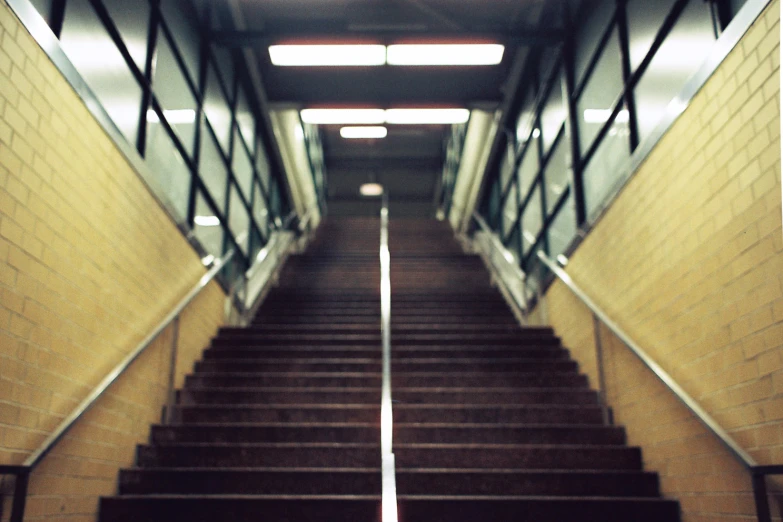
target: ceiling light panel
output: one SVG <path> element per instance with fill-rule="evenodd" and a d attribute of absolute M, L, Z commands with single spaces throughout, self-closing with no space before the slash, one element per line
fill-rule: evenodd
<path fill-rule="evenodd" d="M 504 46 L 499 44 L 400 44 L 388 46 L 386 60 L 389 65 L 406 66 L 475 66 L 496 65 L 502 62 L 504 51 Z"/>
<path fill-rule="evenodd" d="M 277 66 L 380 66 L 386 64 L 386 48 L 382 45 L 274 45 L 269 47 L 270 61 Z"/>
<path fill-rule="evenodd" d="M 379 126 L 362 126 L 360 127 L 344 127 L 340 129 L 340 134 L 342 138 L 349 139 L 381 139 L 386 137 L 388 133 L 387 127 Z"/>
<path fill-rule="evenodd" d="M 386 110 L 386 123 L 393 124 L 458 124 L 467 123 L 471 112 L 467 109 L 459 108 L 439 108 L 437 109 L 392 109 Z"/>
<path fill-rule="evenodd" d="M 301 111 L 301 117 L 304 123 L 313 124 L 333 124 L 356 125 L 380 125 L 385 123 L 385 111 L 382 109 L 305 109 Z"/>

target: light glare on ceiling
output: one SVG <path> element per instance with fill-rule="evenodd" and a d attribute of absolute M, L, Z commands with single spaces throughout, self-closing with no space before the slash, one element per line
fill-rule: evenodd
<path fill-rule="evenodd" d="M 610 118 L 613 111 L 610 109 L 584 109 L 584 121 L 587 123 L 598 123 L 598 124 L 607 122 Z M 620 110 L 615 120 L 615 123 L 629 123 L 629 114 L 628 110 L 624 109 Z"/>
<path fill-rule="evenodd" d="M 386 48 L 382 45 L 339 45 L 273 45 L 269 47 L 270 59 L 275 66 L 378 66 L 386 64 Z"/>
<path fill-rule="evenodd" d="M 386 137 L 388 133 L 387 127 L 379 126 L 363 126 L 359 127 L 342 127 L 340 130 L 341 137 L 347 139 L 381 139 Z"/>
<path fill-rule="evenodd" d="M 387 61 L 388 65 L 407 66 L 449 66 L 498 65 L 502 60 L 504 52 L 504 46 L 499 44 L 400 44 L 387 46 Z"/>
<path fill-rule="evenodd" d="M 194 223 L 199 226 L 209 227 L 218 226 L 220 225 L 220 219 L 216 216 L 203 216 L 199 215 L 194 217 Z"/>
<path fill-rule="evenodd" d="M 196 114 L 195 110 L 189 109 L 179 109 L 175 110 L 164 110 L 163 114 L 169 124 L 191 124 L 196 122 Z M 148 122 L 153 123 L 159 123 L 160 121 L 158 114 L 154 110 L 149 109 L 146 117 Z"/>

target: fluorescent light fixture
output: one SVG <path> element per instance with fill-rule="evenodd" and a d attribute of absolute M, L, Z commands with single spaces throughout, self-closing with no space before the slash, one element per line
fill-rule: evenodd
<path fill-rule="evenodd" d="M 598 124 L 607 122 L 610 118 L 613 111 L 610 109 L 584 109 L 584 121 L 587 123 L 594 123 Z M 624 109 L 618 113 L 614 123 L 629 123 L 629 114 L 628 110 Z"/>
<path fill-rule="evenodd" d="M 360 195 L 367 197 L 372 197 L 381 196 L 383 193 L 383 185 L 376 183 L 366 183 L 360 186 Z"/>
<path fill-rule="evenodd" d="M 388 46 L 386 60 L 389 65 L 408 66 L 465 66 L 496 65 L 501 62 L 504 54 L 504 46 L 499 44 L 401 44 Z"/>
<path fill-rule="evenodd" d="M 352 124 L 379 125 L 385 123 L 385 111 L 381 109 L 305 109 L 301 111 L 301 117 L 304 123 L 315 124 Z"/>
<path fill-rule="evenodd" d="M 437 109 L 390 109 L 386 111 L 386 122 L 390 124 L 460 124 L 465 123 L 469 120 L 470 112 L 468 109 L 455 108 L 439 108 Z"/>
<path fill-rule="evenodd" d="M 269 52 L 272 63 L 277 66 L 380 66 L 386 64 L 386 50 L 384 45 L 341 45 L 274 45 L 269 47 Z"/>
<path fill-rule="evenodd" d="M 457 124 L 466 123 L 470 116 L 470 110 L 462 108 L 405 108 L 382 110 L 384 109 L 305 109 L 300 112 L 303 122 L 311 124 L 369 125 L 396 124 Z"/>
<path fill-rule="evenodd" d="M 163 114 L 169 124 L 193 124 L 196 120 L 196 114 L 195 110 L 189 109 L 179 109 L 177 110 L 164 110 Z M 160 121 L 157 113 L 153 110 L 149 109 L 146 117 L 148 122 L 155 123 L 159 123 Z"/>
<path fill-rule="evenodd" d="M 220 226 L 220 219 L 216 216 L 194 216 L 194 223 L 199 226 L 209 227 Z"/>
<path fill-rule="evenodd" d="M 379 139 L 387 137 L 388 132 L 387 128 L 382 126 L 361 126 L 359 127 L 342 127 L 340 130 L 341 137 L 347 139 Z"/>

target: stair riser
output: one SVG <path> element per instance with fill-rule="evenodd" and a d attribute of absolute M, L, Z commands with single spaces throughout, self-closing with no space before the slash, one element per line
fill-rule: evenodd
<path fill-rule="evenodd" d="M 244 388 L 256 386 L 279 387 L 285 386 L 298 387 L 340 387 L 349 388 L 354 387 L 377 388 L 381 386 L 381 375 L 362 377 L 340 377 L 338 373 L 334 377 L 326 376 L 292 376 L 282 373 L 276 374 L 237 375 L 227 374 L 191 374 L 186 379 L 186 388 L 215 387 L 228 388 L 237 387 Z"/>
<path fill-rule="evenodd" d="M 380 447 L 353 448 L 349 447 L 324 447 L 314 448 L 301 445 L 292 447 L 267 447 L 231 445 L 225 446 L 207 446 L 168 445 L 164 446 L 142 446 L 138 448 L 137 461 L 139 467 L 314 467 L 371 468 L 379 465 Z"/>
<path fill-rule="evenodd" d="M 392 373 L 403 372 L 407 373 L 424 372 L 469 372 L 484 371 L 488 372 L 499 371 L 522 372 L 556 372 L 577 371 L 576 363 L 569 360 L 562 361 L 528 360 L 517 362 L 513 359 L 506 360 L 498 359 L 493 362 L 482 362 L 476 359 L 453 360 L 441 359 L 442 362 L 432 359 L 424 359 L 420 361 L 392 361 Z M 229 360 L 207 360 L 196 363 L 194 371 L 201 372 L 368 372 L 375 373 L 380 372 L 380 362 L 328 362 L 328 358 L 320 363 L 316 360 L 284 360 L 260 362 L 254 359 L 233 359 Z"/>
<path fill-rule="evenodd" d="M 568 521 L 591 522 L 679 522 L 679 508 L 676 502 L 656 500 L 622 499 L 568 499 L 552 501 L 541 499 L 512 500 L 463 498 L 450 498 L 439 500 L 419 500 L 398 497 L 398 505 L 400 520 L 409 521 L 446 522 L 474 522 L 478 520 L 484 520 L 496 522 L 561 522 Z"/>
<path fill-rule="evenodd" d="M 284 494 L 289 495 L 379 495 L 381 491 L 381 475 L 379 469 L 365 472 L 350 472 L 330 470 L 323 472 L 269 471 L 271 472 L 218 470 L 212 471 L 133 470 L 123 470 L 120 475 L 119 494 L 243 494 L 250 495 L 262 492 L 266 495 Z"/>
<path fill-rule="evenodd" d="M 224 404 L 228 405 L 257 404 L 261 405 L 266 404 L 359 404 L 376 405 L 380 404 L 381 396 L 380 388 L 370 391 L 345 390 L 341 391 L 308 391 L 297 389 L 293 389 L 277 391 L 236 391 L 210 390 L 204 391 L 189 389 L 179 392 L 180 399 L 179 404 L 185 405 L 206 404 Z"/>
<path fill-rule="evenodd" d="M 240 359 L 253 358 L 264 359 L 287 358 L 317 358 L 321 357 L 342 358 L 358 357 L 363 358 L 381 358 L 380 346 L 372 348 L 351 348 L 337 347 L 307 348 L 293 347 L 277 349 L 271 348 L 253 348 L 251 345 L 231 344 L 215 344 L 204 352 L 203 358 L 207 360 L 216 359 Z M 554 348 L 518 347 L 508 348 L 476 347 L 466 347 L 460 346 L 437 348 L 430 347 L 412 348 L 396 346 L 393 348 L 392 359 L 399 360 L 445 357 L 476 358 L 484 357 L 507 358 L 522 357 L 528 359 L 565 359 L 569 356 L 566 350 Z"/>
<path fill-rule="evenodd" d="M 311 522 L 360 521 L 376 521 L 380 510 L 380 499 L 355 499 L 315 500 L 296 498 L 262 499 L 244 498 L 211 499 L 207 498 L 129 498 L 116 497 L 101 499 L 100 510 L 100 519 L 115 522 L 191 522 L 198 521 L 221 522 L 259 522 L 259 513 L 263 513 L 263 520 L 274 521 L 306 521 Z"/>
<path fill-rule="evenodd" d="M 531 447 L 495 448 L 486 446 L 454 448 L 448 445 L 441 446 L 411 447 L 396 443 L 395 451 L 396 468 L 480 468 L 484 469 L 501 468 L 511 468 L 561 470 L 641 470 L 641 457 L 638 449 L 621 447 L 613 448 L 600 448 L 589 446 L 583 446 L 571 448 L 551 447 Z"/>
<path fill-rule="evenodd" d="M 544 472 L 535 473 L 469 472 L 462 471 L 453 473 L 433 472 L 408 472 L 399 469 L 396 475 L 397 492 L 401 495 L 479 495 L 576 496 L 647 497 L 657 496 L 659 492 L 657 477 L 653 474 L 641 473 L 613 473 L 609 472 L 595 473 L 574 472 L 568 473 Z"/>
<path fill-rule="evenodd" d="M 568 409 L 552 407 L 538 408 L 464 408 L 440 408 L 436 406 L 428 408 L 409 408 L 404 405 L 398 405 L 394 407 L 394 423 L 484 423 L 497 424 L 501 423 L 524 424 L 584 424 L 599 425 L 603 423 L 602 414 L 599 408 L 572 408 Z"/>
<path fill-rule="evenodd" d="M 310 422 L 353 423 L 378 423 L 380 418 L 380 405 L 370 407 L 348 408 L 227 408 L 219 406 L 204 408 L 196 408 L 178 407 L 174 409 L 174 422 L 183 423 L 277 423 L 281 422 L 304 423 Z"/>
<path fill-rule="evenodd" d="M 277 442 L 301 442 L 305 443 L 318 442 L 374 443 L 380 440 L 380 429 L 377 424 L 369 427 L 334 427 L 310 426 L 304 427 L 294 426 L 248 427 L 234 426 L 154 426 L 151 435 L 152 444 L 177 443 L 231 443 L 254 442 L 272 443 Z"/>
<path fill-rule="evenodd" d="M 611 427 L 592 428 L 578 427 L 535 427 L 513 428 L 502 426 L 460 428 L 458 424 L 454 427 L 401 427 L 397 424 L 394 429 L 394 444 L 429 443 L 442 443 L 446 444 L 465 443 L 488 444 L 492 443 L 503 444 L 571 444 L 594 445 L 623 445 L 626 440 L 622 429 Z"/>

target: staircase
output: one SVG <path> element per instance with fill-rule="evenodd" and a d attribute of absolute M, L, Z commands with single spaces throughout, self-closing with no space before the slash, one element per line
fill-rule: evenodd
<path fill-rule="evenodd" d="M 136 467 L 120 472 L 119 495 L 102 499 L 100 521 L 377 521 L 380 513 L 380 372 L 378 219 L 354 219 L 323 223 L 306 254 L 292 257 L 250 329 L 223 328 L 180 391 L 173 424 L 153 427 L 149 445 L 139 446 Z M 520 328 L 497 292 L 489 286 L 487 271 L 476 256 L 464 256 L 445 224 L 426 221 L 390 221 L 394 434 L 400 518 L 403 522 L 531 521 L 678 522 L 678 503 L 660 498 L 657 475 L 642 471 L 640 450 L 626 446 L 623 428 L 603 425 L 598 399 L 549 328 Z"/>

